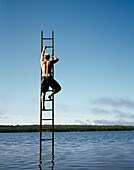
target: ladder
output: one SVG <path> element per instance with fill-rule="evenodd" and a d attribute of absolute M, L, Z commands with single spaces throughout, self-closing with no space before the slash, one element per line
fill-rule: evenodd
<path fill-rule="evenodd" d="M 41 98 L 42 94 L 42 90 L 41 88 L 40 97 L 40 164 L 42 164 L 42 141 L 45 141 L 52 140 L 52 154 L 54 157 L 54 95 L 52 96 L 50 100 L 46 99 L 46 95 L 45 98 L 45 106 L 46 104 L 46 102 L 52 102 L 51 104 L 51 108 L 47 109 L 46 110 L 46 106 L 45 109 L 43 111 L 42 107 L 42 103 Z M 47 40 L 48 41 L 50 42 L 50 40 L 52 45 L 48 46 L 45 45 L 47 50 L 48 47 L 49 48 L 50 48 L 52 55 L 53 57 L 54 55 L 54 31 L 52 31 L 52 37 L 50 38 L 44 38 L 43 35 L 43 31 L 41 31 L 41 52 L 42 52 L 44 44 L 45 44 Z M 46 131 L 50 130 L 52 134 L 52 138 L 47 139 L 42 137 L 44 136 L 42 134 L 46 132 Z M 44 126 L 45 121 L 51 121 L 51 126 L 52 128 L 50 129 L 46 128 L 45 124 Z M 51 114 L 51 118 L 47 119 L 49 118 L 43 118 L 43 114 L 47 113 L 45 112 L 50 112 Z M 54 65 L 51 71 L 52 78 L 53 77 L 54 77 Z M 50 90 L 49 88 L 48 92 L 52 92 L 53 90 L 54 89 Z M 42 68 L 41 70 L 41 81 L 42 79 Z"/>

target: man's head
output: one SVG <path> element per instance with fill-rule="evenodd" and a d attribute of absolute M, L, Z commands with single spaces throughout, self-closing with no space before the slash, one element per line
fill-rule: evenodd
<path fill-rule="evenodd" d="M 45 53 L 45 59 L 48 60 L 50 59 L 50 54 L 49 53 Z"/>

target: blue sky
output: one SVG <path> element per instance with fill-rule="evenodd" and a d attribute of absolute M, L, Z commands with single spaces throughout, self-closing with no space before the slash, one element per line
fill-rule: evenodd
<path fill-rule="evenodd" d="M 130 0 L 50 0 L 0 0 L 0 78 L 1 82 L 0 89 L 0 124 L 39 124 L 39 118 L 40 78 L 40 36 L 42 29 L 45 37 L 50 37 L 53 29 L 55 33 L 55 54 L 60 60 L 55 66 L 55 79 L 62 85 L 62 91 L 55 96 L 55 124 L 106 124 L 111 125 L 115 124 L 130 125 L 134 125 L 134 74 L 134 30 L 134 1 Z"/>

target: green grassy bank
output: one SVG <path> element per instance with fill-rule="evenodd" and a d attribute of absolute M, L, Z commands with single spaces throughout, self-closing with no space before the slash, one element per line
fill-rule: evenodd
<path fill-rule="evenodd" d="M 91 125 L 55 125 L 54 129 L 56 133 L 57 132 L 70 132 L 74 131 L 78 132 L 83 131 L 130 131 L 134 130 L 134 126 L 119 126 L 121 125 L 107 126 Z M 0 125 L 0 133 L 18 132 L 39 132 L 40 130 L 40 126 L 38 125 L 19 125 L 15 126 L 9 125 Z M 46 125 L 42 128 L 49 128 L 47 129 L 51 128 L 51 125 Z M 45 130 L 48 132 L 51 130 Z"/>

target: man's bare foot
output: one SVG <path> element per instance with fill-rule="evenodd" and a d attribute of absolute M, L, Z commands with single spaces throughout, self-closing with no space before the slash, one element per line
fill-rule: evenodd
<path fill-rule="evenodd" d="M 50 95 L 48 97 L 51 101 L 51 95 Z"/>

